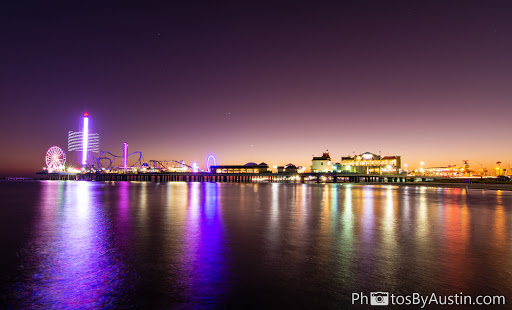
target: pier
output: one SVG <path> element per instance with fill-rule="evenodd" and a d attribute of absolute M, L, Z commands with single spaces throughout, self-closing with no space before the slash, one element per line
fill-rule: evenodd
<path fill-rule="evenodd" d="M 130 173 L 118 172 L 120 173 L 80 173 L 76 174 L 68 173 L 54 173 L 40 174 L 37 178 L 51 180 L 74 180 L 97 181 L 130 181 L 153 182 L 217 182 L 240 183 L 304 183 L 337 183 L 386 182 L 393 183 L 414 182 L 417 178 L 421 181 L 426 181 L 426 177 L 416 177 L 407 176 L 403 174 L 399 175 L 394 174 L 382 175 L 369 174 L 325 173 L 237 173 L 181 172 L 170 172 Z"/>

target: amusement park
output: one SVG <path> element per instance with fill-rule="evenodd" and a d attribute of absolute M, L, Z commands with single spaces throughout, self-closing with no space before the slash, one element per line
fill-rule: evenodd
<path fill-rule="evenodd" d="M 188 164 L 184 160 L 170 159 L 162 160 L 152 159 L 146 160 L 140 151 L 130 151 L 128 142 L 123 142 L 119 153 L 104 150 L 100 151 L 100 135 L 91 131 L 88 113 L 83 113 L 80 131 L 69 131 L 67 152 L 75 152 L 81 161 L 79 165 L 66 165 L 66 150 L 58 146 L 50 147 L 45 156 L 45 166 L 43 171 L 36 173 L 42 178 L 51 179 L 98 180 L 209 181 L 220 182 L 298 182 L 315 181 L 319 183 L 334 182 L 406 182 L 444 180 L 442 179 L 483 178 L 487 171 L 483 168 L 478 171 L 470 169 L 469 160 L 463 160 L 463 165 L 451 165 L 444 167 L 427 167 L 421 162 L 421 168 L 409 171 L 406 164 L 402 165 L 402 158 L 398 155 L 382 155 L 369 152 L 341 157 L 340 162 L 333 162 L 328 150 L 320 156 L 313 156 L 310 167 L 297 166 L 291 163 L 283 166 L 270 166 L 263 162 L 259 164 L 251 162 L 243 165 L 218 165 L 217 160 L 213 155 L 208 155 L 202 170 L 198 160 Z M 509 182 L 506 169 L 497 168 L 495 176 Z"/>
<path fill-rule="evenodd" d="M 97 172 L 108 173 L 130 173 L 159 172 L 163 171 L 170 172 L 201 172 L 203 171 L 197 161 L 189 164 L 182 160 L 155 160 L 153 159 L 146 161 L 140 151 L 129 152 L 129 145 L 127 141 L 122 144 L 122 150 L 121 154 L 117 155 L 109 151 L 100 151 L 100 134 L 90 132 L 89 123 L 89 114 L 84 112 L 81 132 L 69 131 L 68 136 L 68 152 L 78 152 L 81 156 L 81 164 L 79 168 L 66 165 L 66 151 L 62 148 L 58 146 L 53 146 L 49 148 L 45 156 L 45 165 L 43 173 L 64 174 L 73 174 Z M 206 171 L 209 171 L 210 167 L 216 165 L 216 160 L 213 155 L 209 155 L 206 160 Z"/>

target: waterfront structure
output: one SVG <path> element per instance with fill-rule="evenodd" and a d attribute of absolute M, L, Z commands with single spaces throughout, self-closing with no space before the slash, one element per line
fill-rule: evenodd
<path fill-rule="evenodd" d="M 124 141 L 122 148 L 122 155 L 115 155 L 108 151 L 103 151 L 96 157 L 93 155 L 89 155 L 90 159 L 86 167 L 92 171 L 117 170 L 128 170 L 141 169 L 143 164 L 144 164 L 143 160 L 142 153 L 137 151 L 129 154 L 128 151 L 128 143 Z M 135 162 L 131 165 L 127 162 L 131 155 L 134 155 Z"/>
<path fill-rule="evenodd" d="M 282 166 L 278 166 L 277 168 L 277 172 L 280 173 L 298 173 L 299 168 L 293 164 L 287 164 L 289 165 Z"/>
<path fill-rule="evenodd" d="M 210 171 L 210 167 L 212 166 L 216 166 L 217 165 L 216 160 L 216 159 L 213 155 L 209 155 L 211 156 L 208 156 L 206 163 L 206 171 Z M 213 161 L 213 165 L 211 164 Z"/>
<path fill-rule="evenodd" d="M 358 155 L 343 157 L 341 157 L 341 161 L 340 166 L 337 167 L 338 172 L 346 172 L 370 174 L 395 173 L 398 174 L 401 169 L 401 156 L 383 156 L 374 154 L 369 152 L 365 152 L 365 153 Z"/>
<path fill-rule="evenodd" d="M 184 172 L 193 171 L 194 169 L 198 170 L 198 165 L 197 167 L 191 166 L 186 164 L 184 160 L 151 160 L 150 159 L 148 168 L 149 168 L 154 171 L 178 172 Z"/>
<path fill-rule="evenodd" d="M 468 161 L 464 160 L 462 165 L 449 165 L 445 167 L 429 167 L 424 170 L 423 175 L 432 176 L 455 177 L 471 176 L 474 174 L 474 170 L 470 170 Z"/>
<path fill-rule="evenodd" d="M 47 171 L 51 173 L 54 172 L 60 172 L 65 170 L 66 155 L 64 151 L 60 147 L 56 146 L 54 146 L 49 149 L 48 150 L 45 157 L 45 162 L 47 166 Z"/>
<path fill-rule="evenodd" d="M 128 151 L 128 144 L 129 143 L 125 142 L 123 144 L 123 157 L 122 164 L 121 168 L 123 169 L 127 169 L 128 167 L 127 163 Z"/>
<path fill-rule="evenodd" d="M 343 168 L 341 164 L 342 163 L 336 163 L 334 164 L 333 165 L 333 172 L 339 172 L 339 173 L 343 172 Z"/>
<path fill-rule="evenodd" d="M 99 153 L 100 137 L 98 133 L 89 133 L 89 117 L 88 113 L 84 113 L 83 120 L 83 124 L 82 131 L 77 132 L 69 131 L 68 136 L 68 151 L 75 151 L 82 152 L 82 165 L 87 165 L 87 160 L 88 152 L 95 152 Z"/>
<path fill-rule="evenodd" d="M 333 168 L 331 158 L 328 151 L 325 151 L 322 156 L 318 157 L 313 157 L 312 161 L 311 172 L 317 173 L 324 172 L 332 172 Z"/>
<path fill-rule="evenodd" d="M 213 173 L 263 173 L 270 172 L 269 166 L 265 163 L 262 163 L 258 164 L 250 162 L 244 165 L 231 165 L 215 166 L 211 166 L 210 168 L 210 172 Z"/>
<path fill-rule="evenodd" d="M 83 141 L 84 137 L 82 131 L 77 132 L 73 131 L 68 131 L 68 151 L 74 151 L 83 152 Z M 92 152 L 99 153 L 100 149 L 100 135 L 97 133 L 88 133 L 88 144 L 87 146 L 88 152 Z"/>

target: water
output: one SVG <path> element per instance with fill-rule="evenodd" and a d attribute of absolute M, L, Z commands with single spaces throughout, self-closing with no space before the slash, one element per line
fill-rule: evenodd
<path fill-rule="evenodd" d="M 512 196 L 511 192 L 433 188 L 410 186 L 374 186 L 338 184 L 285 184 L 173 183 L 43 181 L 39 182 L 0 182 L 0 225 L 1 241 L 0 288 L 2 308 L 87 309 L 108 308 L 181 309 L 307 308 L 311 309 L 372 308 L 368 306 L 351 306 L 352 292 L 388 291 L 396 294 L 427 294 L 503 295 L 512 302 L 512 271 L 511 232 Z"/>

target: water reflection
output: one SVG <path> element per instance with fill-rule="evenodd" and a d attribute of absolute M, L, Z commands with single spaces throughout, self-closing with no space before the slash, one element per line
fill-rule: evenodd
<path fill-rule="evenodd" d="M 343 184 L 237 184 L 172 182 L 159 184 L 132 182 L 101 183 L 97 182 L 40 182 L 40 203 L 31 211 L 37 213 L 28 240 L 19 254 L 19 268 L 13 272 L 15 278 L 6 296 L 14 308 L 106 308 L 110 307 L 161 308 L 246 308 L 255 306 L 293 308 L 335 308 L 346 306 L 352 292 L 388 290 L 398 293 L 497 293 L 512 296 L 511 212 L 512 193 L 403 186 L 367 186 Z"/>
<path fill-rule="evenodd" d="M 94 191 L 97 185 L 87 182 L 46 182 L 43 186 L 39 216 L 35 231 L 34 241 L 23 260 L 23 277 L 18 288 L 24 306 L 60 309 L 73 308 L 103 308 L 121 303 L 123 280 L 123 263 L 121 258 L 116 255 L 108 241 L 109 235 L 108 224 L 100 207 L 101 203 Z"/>
<path fill-rule="evenodd" d="M 227 254 L 222 219 L 222 211 L 219 204 L 221 193 L 218 183 L 189 183 L 189 199 L 186 223 L 183 234 L 184 242 L 178 259 L 181 272 L 178 279 L 184 292 L 183 297 L 192 308 L 200 306 L 208 308 L 217 306 L 224 303 L 223 297 L 229 289 L 229 275 L 226 258 Z"/>

